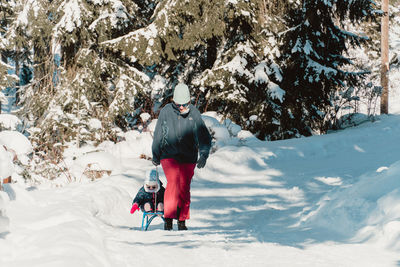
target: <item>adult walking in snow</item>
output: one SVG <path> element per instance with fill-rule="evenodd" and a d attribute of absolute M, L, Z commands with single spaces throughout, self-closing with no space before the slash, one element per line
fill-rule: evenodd
<path fill-rule="evenodd" d="M 178 219 L 178 230 L 187 230 L 185 221 L 190 218 L 189 210 L 190 208 L 190 186 L 196 164 L 198 168 L 203 168 L 206 163 L 211 145 L 211 137 L 198 109 L 190 103 L 190 95 L 188 86 L 183 83 L 176 85 L 173 96 L 173 102 L 166 105 L 160 112 L 156 126 L 152 146 L 153 164 L 157 166 L 161 163 L 163 169 L 167 179 L 167 184 L 164 199 L 164 215 L 165 219 L 164 230 L 172 230 L 173 226 L 173 219 Z"/>

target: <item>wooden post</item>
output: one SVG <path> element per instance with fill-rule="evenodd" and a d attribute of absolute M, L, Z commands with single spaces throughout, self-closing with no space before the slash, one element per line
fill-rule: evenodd
<path fill-rule="evenodd" d="M 381 82 L 382 90 L 380 110 L 381 114 L 388 114 L 388 110 L 389 108 L 388 104 L 389 92 L 389 7 L 389 0 L 382 0 L 382 9 L 384 13 L 382 17 L 381 26 L 381 60 L 382 58 L 381 67 Z"/>

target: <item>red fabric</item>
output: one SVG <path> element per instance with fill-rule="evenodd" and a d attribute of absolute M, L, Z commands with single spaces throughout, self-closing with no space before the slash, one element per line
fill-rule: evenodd
<path fill-rule="evenodd" d="M 174 159 L 170 158 L 166 159 L 162 159 L 161 164 L 167 179 L 167 184 L 164 197 L 164 217 L 169 218 L 182 220 L 186 220 L 190 218 L 190 186 L 196 164 L 194 163 L 180 163 Z"/>
<path fill-rule="evenodd" d="M 138 204 L 136 203 L 135 202 L 132 206 L 130 213 L 132 214 L 137 210 L 139 210 Z"/>

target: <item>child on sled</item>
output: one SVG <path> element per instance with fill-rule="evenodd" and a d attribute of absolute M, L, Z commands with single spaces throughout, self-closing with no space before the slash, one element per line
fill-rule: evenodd
<path fill-rule="evenodd" d="M 144 183 L 137 193 L 132 203 L 132 207 L 130 213 L 132 214 L 136 211 L 140 209 L 146 212 L 164 212 L 164 195 L 165 189 L 162 184 L 159 178 L 158 172 L 154 169 L 146 172 L 146 175 Z"/>

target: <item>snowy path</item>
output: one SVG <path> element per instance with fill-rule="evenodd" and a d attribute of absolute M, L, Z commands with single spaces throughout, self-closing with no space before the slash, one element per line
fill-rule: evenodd
<path fill-rule="evenodd" d="M 9 233 L 0 237 L 0 266 L 10 267 L 31 266 L 203 266 L 399 266 L 400 260 L 396 244 L 391 247 L 379 240 L 354 238 L 365 223 L 364 217 L 370 215 L 361 213 L 359 218 L 353 218 L 355 223 L 346 228 L 347 218 L 324 205 L 330 198 L 335 205 L 335 196 L 355 184 L 364 175 L 375 172 L 380 167 L 389 167 L 400 159 L 400 127 L 399 118 L 395 116 L 376 123 L 324 136 L 275 142 L 255 142 L 241 147 L 223 147 L 211 156 L 206 169 L 197 170 L 192 185 L 192 210 L 187 232 L 163 231 L 161 220 L 154 220 L 148 232 L 140 231 L 141 213 L 129 214 L 131 201 L 142 182 L 145 170 L 151 167 L 150 161 L 127 158 L 121 160 L 121 173 L 92 182 L 71 184 L 57 189 L 38 188 L 27 191 L 16 184 L 8 189 L 11 196 L 15 196 L 15 200 L 10 201 L 7 214 L 11 221 Z M 317 214 L 324 208 L 330 212 L 332 228 Z M 342 201 L 353 202 L 353 196 L 347 196 Z M 338 226 L 346 229 L 331 229 Z M 398 234 L 400 230 L 392 232 Z"/>
<path fill-rule="evenodd" d="M 286 242 L 293 242 L 290 232 L 285 232 L 285 215 L 270 211 L 271 216 L 280 216 L 276 218 L 266 218 L 261 211 L 259 219 L 251 210 L 248 222 L 245 212 L 232 208 L 228 204 L 230 197 L 226 194 L 223 201 L 217 202 L 207 210 L 199 209 L 205 205 L 196 204 L 198 197 L 194 196 L 193 218 L 190 222 L 191 230 L 187 232 L 164 232 L 160 221 L 156 221 L 151 227 L 151 231 L 145 232 L 140 231 L 140 216 L 125 216 L 129 208 L 130 196 L 126 190 L 113 186 L 117 183 L 124 184 L 128 187 L 134 185 L 126 177 L 120 176 L 77 188 L 71 187 L 54 190 L 32 192 L 26 195 L 25 201 L 14 202 L 10 209 L 19 212 L 8 214 L 14 223 L 6 239 L 7 243 L 6 250 L 2 247 L 2 253 L 9 256 L 0 260 L 1 266 L 143 266 L 243 266 L 248 263 L 254 266 L 354 266 L 355 261 L 360 266 L 388 266 L 395 256 L 372 245 L 354 244 L 338 244 L 324 243 L 296 246 L 286 246 Z M 264 240 L 270 236 L 278 242 L 261 242 L 257 238 L 263 225 L 267 226 L 274 222 L 281 223 L 272 229 L 280 229 L 281 233 L 274 233 L 267 229 L 261 231 Z M 240 197 L 250 199 L 260 197 L 256 193 Z M 234 199 L 237 188 L 231 188 L 225 192 L 231 192 Z M 210 204 L 213 200 L 203 201 Z M 19 196 L 23 192 L 16 192 Z M 381 259 L 387 259 L 386 263 Z"/>

